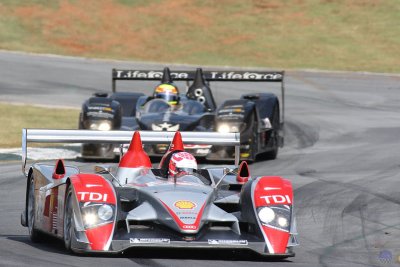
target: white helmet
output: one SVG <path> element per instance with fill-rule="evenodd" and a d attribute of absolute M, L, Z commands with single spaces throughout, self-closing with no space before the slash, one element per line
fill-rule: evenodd
<path fill-rule="evenodd" d="M 175 176 L 181 174 L 189 174 L 193 173 L 194 170 L 197 169 L 197 162 L 193 155 L 187 152 L 177 152 L 172 155 L 169 165 L 169 175 L 171 176 Z"/>

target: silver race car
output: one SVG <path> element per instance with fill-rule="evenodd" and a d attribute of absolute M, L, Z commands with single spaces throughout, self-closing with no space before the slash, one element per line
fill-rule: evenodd
<path fill-rule="evenodd" d="M 293 191 L 290 181 L 277 176 L 267 176 L 253 177 L 245 160 L 239 166 L 240 133 L 194 132 L 152 132 L 110 131 L 98 132 L 79 130 L 41 130 L 23 129 L 23 171 L 26 177 L 26 205 L 21 215 L 21 223 L 28 228 L 30 237 L 33 242 L 41 240 L 48 234 L 63 240 L 67 250 L 83 253 L 117 253 L 140 247 L 161 249 L 166 248 L 218 249 L 249 250 L 261 255 L 282 258 L 294 256 L 293 247 L 297 245 L 296 230 L 293 207 Z M 122 144 L 130 142 L 129 148 L 117 166 L 96 165 L 93 173 L 83 172 L 77 167 L 70 166 L 60 159 L 53 163 L 36 163 L 26 169 L 26 157 L 29 143 L 34 142 L 105 143 Z M 183 150 L 184 146 L 183 141 L 188 144 L 204 144 L 230 146 L 235 146 L 236 153 L 235 166 L 216 166 L 199 168 L 196 164 L 182 168 L 185 157 L 193 162 L 192 156 Z M 154 167 L 144 149 L 142 144 L 171 144 L 158 166 Z M 93 169 L 86 162 L 82 169 Z"/>

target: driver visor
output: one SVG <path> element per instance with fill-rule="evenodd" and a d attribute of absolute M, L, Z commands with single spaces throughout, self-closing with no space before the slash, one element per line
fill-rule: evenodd
<path fill-rule="evenodd" d="M 178 168 L 180 167 L 176 168 L 177 174 L 185 173 L 188 174 L 193 174 L 195 171 L 195 169 L 191 168 Z"/>
<path fill-rule="evenodd" d="M 159 98 L 163 99 L 169 103 L 170 104 L 177 104 L 178 102 L 178 95 L 171 93 L 157 93 L 155 97 L 155 98 Z"/>

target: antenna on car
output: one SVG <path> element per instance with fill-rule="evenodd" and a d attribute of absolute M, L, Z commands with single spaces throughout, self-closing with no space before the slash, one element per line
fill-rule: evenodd
<path fill-rule="evenodd" d="M 120 187 L 122 187 L 121 183 L 116 178 L 111 172 L 111 168 L 112 169 L 110 166 L 102 165 L 97 165 L 94 167 L 94 171 L 99 174 L 109 174 L 112 178 L 112 180 L 117 182 Z"/>
<path fill-rule="evenodd" d="M 215 184 L 214 188 L 218 188 L 218 187 L 224 179 L 228 174 L 232 174 L 236 175 L 238 169 L 236 168 L 232 169 L 227 167 L 225 168 L 224 169 L 224 173 L 220 180 Z"/>

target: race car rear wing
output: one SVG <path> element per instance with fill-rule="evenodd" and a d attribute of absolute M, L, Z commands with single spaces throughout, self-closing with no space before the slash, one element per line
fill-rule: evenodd
<path fill-rule="evenodd" d="M 284 78 L 285 71 L 260 71 L 242 70 L 238 71 L 234 70 L 220 70 L 206 71 L 202 70 L 203 76 L 206 81 L 217 81 L 240 82 L 276 82 L 281 83 L 281 122 L 284 122 L 285 89 Z M 116 93 L 116 81 L 121 80 L 138 80 L 161 81 L 163 74 L 163 70 L 134 70 L 112 69 L 112 91 Z M 173 71 L 171 70 L 170 74 L 173 81 L 193 81 L 197 71 L 191 71 L 181 70 Z"/>
<path fill-rule="evenodd" d="M 92 144 L 97 143 L 101 144 L 105 143 L 114 144 L 129 144 L 134 133 L 133 131 L 104 131 L 82 130 L 61 130 L 39 129 L 22 129 L 22 171 L 26 176 L 26 164 L 28 152 L 28 143 L 90 143 Z M 235 146 L 235 166 L 238 166 L 240 155 L 240 133 L 199 132 L 181 132 L 183 142 L 186 144 L 207 144 L 212 145 Z M 170 144 L 176 132 L 154 131 L 140 131 L 142 143 L 149 144 Z"/>

